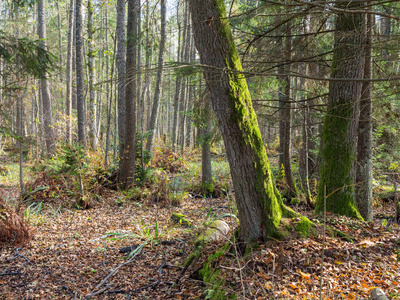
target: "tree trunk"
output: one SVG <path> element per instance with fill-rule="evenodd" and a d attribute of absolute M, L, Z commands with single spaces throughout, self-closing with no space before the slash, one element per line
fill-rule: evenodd
<path fill-rule="evenodd" d="M 59 56 L 59 63 L 61 67 L 63 63 L 62 50 L 62 28 L 60 12 L 59 7 L 59 1 L 57 0 L 56 3 L 57 12 L 58 28 L 58 38 Z M 61 83 L 63 80 L 63 76 L 61 71 L 60 74 L 60 79 Z"/>
<path fill-rule="evenodd" d="M 364 82 L 362 85 L 360 104 L 360 115 L 358 135 L 356 174 L 356 199 L 358 208 L 362 217 L 367 221 L 373 221 L 373 216 L 372 169 L 372 91 L 373 89 L 371 80 L 370 82 Z M 372 79 L 372 27 L 373 25 L 372 14 L 366 14 L 367 22 L 366 33 L 365 54 L 364 79 Z"/>
<path fill-rule="evenodd" d="M 53 154 L 55 145 L 54 135 L 52 127 L 53 125 L 52 115 L 50 94 L 49 89 L 48 82 L 46 78 L 42 78 L 40 81 L 41 93 L 42 97 L 43 113 L 43 117 L 45 137 L 47 156 L 51 156 Z M 38 13 L 38 31 L 39 39 L 41 39 L 41 47 L 46 49 L 46 30 L 45 7 L 45 0 L 40 0 L 37 5 Z"/>
<path fill-rule="evenodd" d="M 141 0 L 137 0 L 138 13 L 137 14 L 138 17 L 137 24 L 137 71 L 138 69 L 137 76 L 137 113 L 136 120 L 139 121 L 143 116 L 144 112 L 142 108 L 143 108 L 143 99 L 141 99 L 142 78 L 142 74 L 141 49 L 142 34 L 141 29 Z"/>
<path fill-rule="evenodd" d="M 67 133 L 66 134 L 67 140 L 70 144 L 72 141 L 72 56 L 73 46 L 74 12 L 74 0 L 70 0 L 69 15 L 68 34 L 67 55 L 66 78 L 66 110 L 67 124 L 66 129 Z"/>
<path fill-rule="evenodd" d="M 242 69 L 227 17 L 224 0 L 189 0 L 196 46 L 200 55 L 201 63 L 212 68 L 204 67 L 203 72 L 209 89 L 211 93 L 213 107 L 224 140 L 234 188 L 240 223 L 240 239 L 246 242 L 278 236 L 279 225 L 282 216 L 296 215 L 282 204 L 282 200 L 274 184 L 269 163 L 258 125 L 257 118 L 252 106 L 251 99 L 246 80 L 241 73 Z"/>
<path fill-rule="evenodd" d="M 161 0 L 161 39 L 159 48 L 158 69 L 157 74 L 155 96 L 154 96 L 152 112 L 150 122 L 150 134 L 147 141 L 146 150 L 150 153 L 152 153 L 154 144 L 156 125 L 157 125 L 158 113 L 160 104 L 161 92 L 164 58 L 165 47 L 166 41 L 166 0 Z"/>
<path fill-rule="evenodd" d="M 87 22 L 88 40 L 87 38 L 88 46 L 88 55 L 87 53 L 88 61 L 88 70 L 89 92 L 89 120 L 90 132 L 89 136 L 92 149 L 96 151 L 98 141 L 97 130 L 97 108 L 95 88 L 95 57 L 94 36 L 95 30 L 93 22 L 94 9 L 93 7 L 92 0 L 87 0 L 87 16 L 88 20 Z"/>
<path fill-rule="evenodd" d="M 176 78 L 175 94 L 174 98 L 174 102 L 173 107 L 174 105 L 173 125 L 172 132 L 173 130 L 172 145 L 172 151 L 175 152 L 177 147 L 178 141 L 179 116 L 179 112 L 180 108 L 179 107 L 182 81 L 183 81 L 183 76 L 179 73 Z M 183 43 L 180 42 L 184 40 L 186 26 L 184 25 L 184 29 L 182 34 L 181 26 L 181 22 L 179 20 L 179 6 L 177 6 L 177 22 L 178 30 L 177 61 L 182 63 L 183 59 Z M 185 19 L 184 23 L 187 20 Z"/>
<path fill-rule="evenodd" d="M 290 76 L 287 75 L 290 73 L 291 53 L 291 24 L 289 21 L 286 25 L 286 31 L 285 29 L 286 36 L 284 53 L 285 59 L 285 65 L 284 69 L 286 74 L 283 79 L 284 93 L 283 116 L 283 120 L 280 121 L 284 123 L 283 127 L 283 131 L 282 135 L 283 141 L 281 141 L 282 145 L 283 157 L 283 164 L 285 176 L 286 190 L 285 196 L 290 199 L 296 196 L 297 192 L 293 176 L 291 165 L 291 134 L 292 118 L 291 113 L 292 109 L 291 88 L 291 83 Z"/>
<path fill-rule="evenodd" d="M 136 91 L 137 83 L 136 74 L 137 70 L 136 67 L 137 45 L 137 13 L 138 9 L 136 0 L 128 0 L 128 7 L 127 32 L 126 63 L 126 75 L 127 75 L 125 95 L 125 139 L 123 151 L 120 155 L 120 159 L 122 163 L 120 171 L 120 182 L 123 188 L 127 188 L 135 183 L 135 168 L 136 146 L 136 113 L 137 89 Z"/>
<path fill-rule="evenodd" d="M 86 147 L 86 114 L 85 110 L 84 87 L 84 79 L 83 56 L 83 48 L 82 25 L 82 0 L 76 0 L 76 10 L 75 8 L 76 16 L 75 26 L 76 50 L 76 81 L 77 107 L 78 129 L 78 140 L 80 144 L 84 147 Z"/>
<path fill-rule="evenodd" d="M 151 53 L 151 49 L 152 49 L 149 37 L 149 26 L 150 4 L 148 0 L 146 2 L 146 16 L 145 20 L 146 32 L 146 38 L 145 65 L 146 71 L 145 75 L 143 91 L 141 97 L 141 103 L 143 112 L 141 118 L 141 127 L 142 135 L 144 134 L 144 130 L 148 130 L 150 126 L 149 122 L 150 110 L 151 110 L 150 99 L 146 100 L 148 97 L 150 82 L 150 71 Z M 148 106 L 146 110 L 145 104 Z M 145 115 L 147 116 L 145 119 Z"/>
<path fill-rule="evenodd" d="M 211 132 L 211 113 L 212 115 L 211 108 L 212 110 L 211 104 L 211 100 L 209 95 L 206 96 L 206 101 L 203 114 L 204 114 L 204 118 L 201 119 L 205 121 L 205 124 L 202 124 L 201 132 L 202 138 L 201 136 L 202 158 L 202 181 L 201 185 L 202 189 L 207 192 L 212 193 L 214 189 L 214 185 L 212 176 L 211 153 L 211 137 L 212 139 Z"/>
<path fill-rule="evenodd" d="M 321 163 L 319 188 L 316 206 L 316 211 L 321 213 L 324 209 L 324 189 L 326 185 L 326 209 L 331 212 L 354 217 L 361 218 L 356 205 L 354 188 L 355 178 L 355 170 L 357 131 L 359 116 L 359 105 L 362 83 L 351 79 L 364 78 L 364 51 L 363 47 L 364 39 L 364 19 L 362 14 L 339 13 L 336 20 L 334 51 L 331 69 L 331 79 L 344 78 L 340 81 L 330 81 L 329 87 L 328 104 L 322 134 Z M 356 9 L 362 3 L 349 1 L 338 1 L 335 5 L 339 8 Z"/>
<path fill-rule="evenodd" d="M 117 15 L 116 34 L 117 45 L 116 62 L 117 77 L 118 97 L 117 101 L 118 105 L 118 123 L 117 121 L 118 127 L 119 149 L 120 157 L 122 157 L 124 151 L 125 139 L 125 101 L 126 63 L 126 35 L 125 31 L 126 21 L 125 15 L 126 13 L 125 0 L 117 0 L 116 11 Z M 123 161 L 122 158 L 119 162 L 119 170 L 122 170 L 123 166 L 122 167 Z"/>

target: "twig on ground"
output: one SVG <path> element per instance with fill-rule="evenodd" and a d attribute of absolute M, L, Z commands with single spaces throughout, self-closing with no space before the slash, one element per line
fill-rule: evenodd
<path fill-rule="evenodd" d="M 147 243 L 149 241 L 145 241 L 144 243 L 139 246 L 133 251 L 131 256 L 126 262 L 122 263 L 112 270 L 96 287 L 96 289 L 98 289 L 102 287 L 107 281 L 110 277 L 111 277 L 122 267 L 132 262 L 135 257 L 139 254 L 141 253 L 141 251 Z M 94 292 L 92 292 L 83 299 L 89 299 Z"/>

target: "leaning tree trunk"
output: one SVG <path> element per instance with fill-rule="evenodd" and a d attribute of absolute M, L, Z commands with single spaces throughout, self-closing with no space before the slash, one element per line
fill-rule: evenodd
<path fill-rule="evenodd" d="M 55 144 L 54 135 L 52 127 L 53 125 L 51 105 L 50 94 L 48 82 L 46 78 L 41 78 L 40 83 L 42 99 L 43 111 L 43 117 L 45 137 L 47 155 L 51 156 L 54 151 Z M 46 49 L 46 33 L 45 4 L 45 0 L 40 0 L 37 7 L 38 17 L 38 31 L 39 39 L 41 39 L 41 47 Z M 47 76 L 47 74 L 44 75 Z"/>
<path fill-rule="evenodd" d="M 150 123 L 150 134 L 147 141 L 146 149 L 149 153 L 153 152 L 154 141 L 155 137 L 155 132 L 157 124 L 158 114 L 160 103 L 161 93 L 161 89 L 163 74 L 164 54 L 165 50 L 166 38 L 166 0 L 161 0 L 161 39 L 159 49 L 158 67 L 156 83 L 156 87 L 151 116 Z"/>
<path fill-rule="evenodd" d="M 278 235 L 279 227 L 282 216 L 289 215 L 294 216 L 294 213 L 284 206 L 274 183 L 264 144 L 262 140 L 256 116 L 252 106 L 251 99 L 246 80 L 241 72 L 242 68 L 233 38 L 227 16 L 224 0 L 189 0 L 196 46 L 200 55 L 201 63 L 205 66 L 203 70 L 207 85 L 211 93 L 213 107 L 224 140 L 234 188 L 240 223 L 240 239 L 248 242 L 252 240 L 264 239 Z"/>
<path fill-rule="evenodd" d="M 360 115 L 358 135 L 357 155 L 356 174 L 356 199 L 358 208 L 363 218 L 367 221 L 373 221 L 373 216 L 372 169 L 372 88 L 372 81 L 363 82 L 360 103 Z M 372 28 L 373 22 L 371 13 L 366 16 L 367 20 L 367 27 L 365 49 L 365 57 L 364 78 L 368 79 L 372 79 Z"/>
<path fill-rule="evenodd" d="M 351 80 L 364 77 L 364 33 L 364 19 L 362 14 L 356 13 L 339 13 L 336 20 L 335 39 L 333 57 L 331 68 L 331 80 L 329 86 L 328 104 L 322 134 L 322 142 L 320 176 L 319 188 L 316 206 L 316 211 L 321 212 L 324 208 L 324 189 L 326 185 L 326 207 L 327 211 L 349 216 L 361 218 L 356 205 L 354 188 L 355 180 L 355 170 L 357 131 L 359 116 L 359 103 L 362 85 L 360 81 Z M 336 4 L 337 8 L 357 9 L 361 2 L 344 1 Z"/>

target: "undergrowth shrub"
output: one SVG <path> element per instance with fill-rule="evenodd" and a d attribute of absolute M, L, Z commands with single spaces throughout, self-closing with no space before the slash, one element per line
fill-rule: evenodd
<path fill-rule="evenodd" d="M 163 207 L 167 206 L 171 204 L 171 200 L 169 196 L 170 192 L 169 183 L 168 177 L 162 172 L 162 173 L 158 178 L 155 183 L 154 188 L 151 192 L 149 199 L 152 202 L 157 204 L 162 207 Z"/>
<path fill-rule="evenodd" d="M 180 155 L 172 151 L 171 149 L 164 146 L 160 146 L 162 147 L 156 147 L 154 152 L 154 156 L 152 162 L 152 166 L 155 168 L 162 169 L 171 173 L 176 173 L 183 172 L 187 169 Z"/>
<path fill-rule="evenodd" d="M 150 134 L 150 132 L 144 134 L 142 139 L 142 136 L 138 131 L 137 136 L 136 151 L 135 174 L 136 180 L 136 184 L 139 185 L 143 186 L 144 184 L 148 179 L 151 169 L 145 166 L 149 165 L 148 164 L 150 160 L 151 156 L 150 152 L 144 147 L 144 142 Z"/>
<path fill-rule="evenodd" d="M 109 175 L 109 172 L 102 167 L 102 159 L 100 153 L 88 150 L 85 151 L 79 144 L 67 144 L 65 143 L 58 146 L 51 160 L 43 162 L 37 169 L 40 171 L 35 180 L 27 185 L 26 189 L 28 192 L 24 200 L 29 201 L 35 201 L 39 199 L 44 202 L 53 201 L 56 199 L 61 199 L 67 201 L 75 207 L 84 209 L 91 207 L 94 199 L 100 199 L 100 195 L 104 194 L 105 190 L 104 183 Z"/>
<path fill-rule="evenodd" d="M 24 219 L 23 213 L 18 210 L 19 209 L 15 210 L 9 206 L 7 206 L 4 200 L 0 198 L 0 249 L 7 246 L 19 246 L 23 245 L 27 243 L 31 240 L 32 236 L 29 230 L 29 227 L 27 223 Z"/>

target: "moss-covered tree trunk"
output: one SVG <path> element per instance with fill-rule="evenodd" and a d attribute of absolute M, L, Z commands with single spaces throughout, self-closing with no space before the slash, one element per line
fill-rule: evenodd
<path fill-rule="evenodd" d="M 205 79 L 211 94 L 213 108 L 224 140 L 231 172 L 240 223 L 240 238 L 247 242 L 253 240 L 264 239 L 278 235 L 281 217 L 289 214 L 293 217 L 294 213 L 284 206 L 274 183 L 264 144 L 262 140 L 256 116 L 252 106 L 250 95 L 245 77 L 241 74 L 242 68 L 233 39 L 229 23 L 227 18 L 224 0 L 189 0 L 196 46 L 199 52 Z"/>
<path fill-rule="evenodd" d="M 328 105 L 322 132 L 322 141 L 320 175 L 319 188 L 316 206 L 316 210 L 320 212 L 324 207 L 324 185 L 327 193 L 326 206 L 327 210 L 339 214 L 356 217 L 361 217 L 358 211 L 355 199 L 355 170 L 357 134 L 359 115 L 359 105 L 362 83 L 351 79 L 363 79 L 364 71 L 364 56 L 363 51 L 364 33 L 364 18 L 362 14 L 350 13 L 338 13 L 336 20 L 333 60 L 331 67 L 331 76 L 332 80 L 329 85 Z M 336 6 L 347 10 L 358 9 L 362 2 L 346 1 L 337 1 Z"/>

